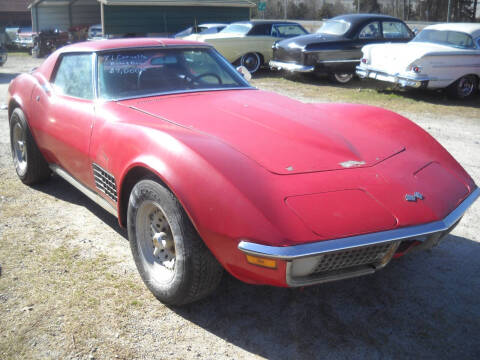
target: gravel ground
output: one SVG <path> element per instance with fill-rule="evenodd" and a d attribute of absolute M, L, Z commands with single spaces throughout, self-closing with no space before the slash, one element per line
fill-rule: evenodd
<path fill-rule="evenodd" d="M 10 156 L 7 111 L 0 112 L 0 358 L 37 358 L 242 359 L 268 358 L 273 359 L 374 359 L 379 358 L 480 359 L 480 261 L 480 201 L 474 205 L 451 235 L 435 249 L 397 260 L 375 275 L 302 289 L 283 289 L 245 285 L 227 275 L 214 296 L 185 308 L 169 308 L 156 301 L 141 282 L 132 260 L 125 232 L 117 226 L 116 220 L 61 179 L 55 178 L 43 185 L 30 188 L 17 181 Z M 450 116 L 404 113 L 439 140 L 480 184 L 480 110 L 475 117 Z M 40 62 L 27 56 L 11 55 L 5 67 L 0 69 L 0 105 L 5 102 L 8 83 L 18 73 L 28 70 Z M 302 97 L 303 101 L 323 101 L 320 95 L 309 98 Z M 268 76 L 258 86 L 269 89 Z"/>

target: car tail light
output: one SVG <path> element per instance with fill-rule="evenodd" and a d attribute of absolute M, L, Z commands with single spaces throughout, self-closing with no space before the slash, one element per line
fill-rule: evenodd
<path fill-rule="evenodd" d="M 362 58 L 361 61 L 363 64 L 367 64 L 368 62 L 367 58 Z"/>
<path fill-rule="evenodd" d="M 421 73 L 422 68 L 414 64 L 410 66 L 408 70 L 412 71 L 416 73 Z"/>

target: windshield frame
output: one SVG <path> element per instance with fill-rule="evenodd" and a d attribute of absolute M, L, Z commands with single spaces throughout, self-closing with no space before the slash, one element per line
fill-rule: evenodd
<path fill-rule="evenodd" d="M 348 33 L 352 26 L 352 23 L 343 19 L 328 19 L 323 22 L 323 23 L 321 27 L 314 33 L 319 35 L 323 34 L 330 35 L 342 36 Z M 346 28 L 344 32 L 340 33 L 324 32 L 320 32 L 320 30 L 328 23 L 340 23 L 346 25 Z"/>
<path fill-rule="evenodd" d="M 190 93 L 216 91 L 243 90 L 256 90 L 257 88 L 252 86 L 213 46 L 204 44 L 206 45 L 178 45 L 158 46 L 118 48 L 96 51 L 94 54 L 94 60 L 95 64 L 94 69 L 94 100 L 106 102 L 114 102 L 132 99 L 145 98 L 168 95 Z M 112 53 L 130 51 L 134 52 L 137 51 L 164 50 L 166 49 L 204 50 L 207 50 L 213 52 L 215 57 L 224 65 L 228 68 L 230 68 L 232 77 L 237 80 L 243 86 L 235 87 L 229 87 L 197 89 L 187 89 L 155 92 L 151 93 L 141 94 L 115 98 L 102 98 L 100 87 L 99 74 L 100 76 L 99 65 L 99 58 L 104 55 Z"/>
<path fill-rule="evenodd" d="M 462 31 L 454 30 L 445 29 L 447 30 L 429 29 L 427 28 L 423 30 L 410 41 L 415 42 L 422 42 L 426 43 L 443 45 L 457 49 L 470 50 L 479 48 L 479 46 L 471 35 L 466 32 Z M 473 46 L 469 47 L 464 47 L 458 46 L 452 43 L 446 42 L 438 42 L 423 40 L 417 40 L 417 39 L 422 33 L 427 31 L 437 32 L 458 33 L 464 35 L 470 39 Z M 448 36 L 447 34 L 447 38 L 448 40 Z"/>

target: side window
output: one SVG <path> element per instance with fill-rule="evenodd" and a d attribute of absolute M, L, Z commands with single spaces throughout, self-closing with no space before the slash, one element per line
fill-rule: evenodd
<path fill-rule="evenodd" d="M 383 33 L 383 37 L 387 39 L 402 39 L 409 38 L 412 36 L 411 35 L 405 24 L 404 24 L 400 22 L 385 21 L 383 22 L 382 23 Z"/>
<path fill-rule="evenodd" d="M 305 35 L 306 33 L 303 29 L 303 28 L 297 25 L 283 24 L 279 24 L 277 25 L 273 25 L 272 32 L 272 36 L 277 37 L 285 38 L 297 36 L 301 35 Z"/>
<path fill-rule="evenodd" d="M 254 25 L 252 29 L 248 32 L 248 36 L 270 36 L 271 32 L 271 24 L 257 24 L 259 25 Z"/>
<path fill-rule="evenodd" d="M 65 95 L 85 99 L 93 99 L 94 95 L 93 88 L 92 65 L 92 54 L 72 54 L 68 55 L 64 55 L 61 59 L 53 83 L 55 89 Z"/>
<path fill-rule="evenodd" d="M 477 42 L 477 46 L 480 50 L 480 38 L 478 38 L 476 42 Z"/>
<path fill-rule="evenodd" d="M 367 25 L 360 31 L 359 35 L 359 39 L 376 39 L 381 38 L 380 30 L 380 26 L 379 22 L 372 22 Z"/>

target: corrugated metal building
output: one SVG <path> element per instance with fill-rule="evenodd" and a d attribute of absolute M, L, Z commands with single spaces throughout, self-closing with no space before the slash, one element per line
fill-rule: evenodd
<path fill-rule="evenodd" d="M 65 31 L 74 26 L 79 25 L 88 25 L 100 23 L 101 19 L 100 5 L 97 0 L 34 0 L 30 6 L 32 20 L 32 24 L 34 31 L 39 31 L 53 29 L 59 29 Z"/>
<path fill-rule="evenodd" d="M 155 34 L 171 34 L 193 25 L 203 23 L 217 23 L 222 22 L 229 23 L 235 21 L 246 20 L 250 19 L 250 10 L 255 4 L 248 0 L 112 0 L 34 0 L 30 7 L 32 16 L 33 27 L 35 31 L 47 30 L 55 28 L 66 30 L 75 25 L 102 24 L 106 35 L 115 35 L 134 34 L 138 35 Z"/>
<path fill-rule="evenodd" d="M 31 0 L 0 0 L 0 27 L 9 26 L 26 26 L 30 25 L 31 21 L 30 14 L 28 6 Z"/>
<path fill-rule="evenodd" d="M 202 23 L 226 23 L 250 19 L 250 8 L 256 5 L 252 2 L 247 0 L 174 0 L 99 0 L 102 6 L 102 22 L 105 34 L 120 34 L 131 33 L 136 34 L 159 33 L 164 34 L 177 32 L 194 25 Z"/>

